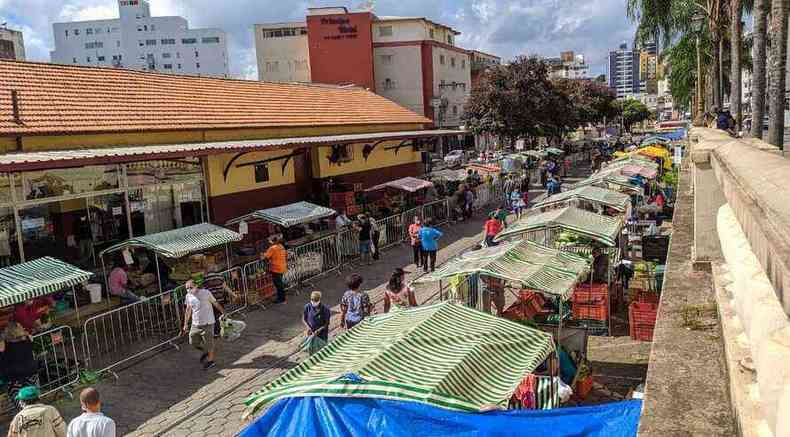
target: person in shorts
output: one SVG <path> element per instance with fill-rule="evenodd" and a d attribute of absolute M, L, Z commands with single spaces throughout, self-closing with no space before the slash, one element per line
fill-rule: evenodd
<path fill-rule="evenodd" d="M 189 343 L 201 352 L 200 362 L 205 370 L 215 366 L 214 338 L 213 334 L 215 321 L 213 307 L 224 315 L 224 309 L 207 289 L 198 287 L 193 279 L 186 282 L 187 295 L 185 297 L 185 307 L 183 333 L 189 333 Z"/>

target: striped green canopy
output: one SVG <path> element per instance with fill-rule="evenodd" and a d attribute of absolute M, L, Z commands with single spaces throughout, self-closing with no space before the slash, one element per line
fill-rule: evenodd
<path fill-rule="evenodd" d="M 629 165 L 637 165 L 651 168 L 657 170 L 659 169 L 659 164 L 652 160 L 648 158 L 637 154 L 627 156 L 613 160 L 606 164 L 604 168 L 609 168 L 616 167 L 618 168 Z"/>
<path fill-rule="evenodd" d="M 467 275 L 475 273 L 521 283 L 527 288 L 568 298 L 579 280 L 589 272 L 589 261 L 581 256 L 557 250 L 529 241 L 520 241 L 504 243 L 498 246 L 486 248 L 466 253 L 449 261 L 430 274 L 420 277 L 416 282 L 434 282 L 458 275 Z"/>
<path fill-rule="evenodd" d="M 621 212 L 625 211 L 630 201 L 630 196 L 619 192 L 590 185 L 591 186 L 584 186 L 550 196 L 535 205 L 536 208 L 540 208 L 579 199 L 599 204 L 616 209 Z"/>
<path fill-rule="evenodd" d="M 45 257 L 0 269 L 0 308 L 21 303 L 27 300 L 50 294 L 87 281 L 92 274 L 55 258 Z"/>
<path fill-rule="evenodd" d="M 117 251 L 129 247 L 142 247 L 153 251 L 159 255 L 168 258 L 180 258 L 206 249 L 241 240 L 242 236 L 234 231 L 209 223 L 203 223 L 190 226 L 134 238 L 110 247 L 102 251 L 100 255 Z"/>
<path fill-rule="evenodd" d="M 552 210 L 524 217 L 496 236 L 496 240 L 501 241 L 511 237 L 516 237 L 529 232 L 544 229 L 560 229 L 573 232 L 597 241 L 607 246 L 613 247 L 617 245 L 617 239 L 621 231 L 623 223 L 620 218 L 609 217 L 573 207 L 564 207 L 566 208 Z"/>
<path fill-rule="evenodd" d="M 525 151 L 519 153 L 524 156 L 531 157 L 536 159 L 540 159 L 545 157 L 549 154 L 545 151 L 529 150 Z"/>
<path fill-rule="evenodd" d="M 543 150 L 546 150 L 544 151 L 551 154 L 560 155 L 564 154 L 565 152 L 561 149 L 553 147 L 550 147 Z"/>
<path fill-rule="evenodd" d="M 570 189 L 580 188 L 579 187 L 592 185 L 628 193 L 643 194 L 644 190 L 639 186 L 632 182 L 630 178 L 622 175 L 609 172 L 607 172 L 600 174 L 595 174 L 579 182 L 568 187 Z"/>
<path fill-rule="evenodd" d="M 262 210 L 258 210 L 245 216 L 229 221 L 228 224 L 237 223 L 243 220 L 252 219 L 264 220 L 285 227 L 289 227 L 301 224 L 308 223 L 335 215 L 336 211 L 332 209 L 307 202 L 302 201 L 295 203 Z"/>
<path fill-rule="evenodd" d="M 514 390 L 527 374 L 531 373 L 555 349 L 550 334 L 451 302 L 429 305 L 366 318 L 351 330 L 339 336 L 318 352 L 247 399 L 247 416 L 284 397 L 309 396 L 337 396 L 378 398 L 421 402 L 448 409 L 463 411 L 479 411 L 488 406 L 505 407 Z"/>

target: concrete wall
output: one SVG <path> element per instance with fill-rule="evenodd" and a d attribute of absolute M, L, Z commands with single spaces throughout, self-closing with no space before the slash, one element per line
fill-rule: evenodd
<path fill-rule="evenodd" d="M 421 58 L 421 45 L 416 45 L 404 46 L 380 47 L 374 48 L 374 67 L 377 93 L 419 114 L 424 114 L 423 83 L 423 76 Z"/>
<path fill-rule="evenodd" d="M 471 67 L 469 53 L 456 49 L 451 49 L 441 46 L 435 46 L 432 51 L 433 63 L 433 95 L 447 100 L 447 105 L 441 126 L 458 126 L 462 124 L 461 119 L 465 105 L 471 92 Z M 462 84 L 455 87 L 441 86 L 443 82 L 447 84 L 453 83 Z M 444 64 L 440 61 L 444 58 Z"/>
<path fill-rule="evenodd" d="M 301 34 L 301 29 L 306 29 L 306 23 L 283 23 L 281 28 L 274 25 L 255 25 L 254 27 L 257 63 L 259 80 L 264 81 L 294 82 L 310 82 L 311 78 L 308 45 L 308 38 L 306 34 Z M 264 31 L 276 29 L 294 29 L 299 35 L 275 37 L 264 37 Z"/>

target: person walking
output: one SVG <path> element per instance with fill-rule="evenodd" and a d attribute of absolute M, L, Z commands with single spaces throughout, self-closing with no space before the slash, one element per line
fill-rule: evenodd
<path fill-rule="evenodd" d="M 373 260 L 377 262 L 380 258 L 380 251 L 379 247 L 380 239 L 380 230 L 376 221 L 373 217 L 368 217 L 371 227 L 372 256 Z"/>
<path fill-rule="evenodd" d="M 330 328 L 331 312 L 329 308 L 321 302 L 322 294 L 320 291 L 313 291 L 310 296 L 310 301 L 304 306 L 302 321 L 306 328 L 305 334 L 312 344 L 308 347 L 310 355 L 316 352 L 328 342 L 328 337 Z"/>
<path fill-rule="evenodd" d="M 275 302 L 277 304 L 286 303 L 286 298 L 284 276 L 287 271 L 287 252 L 282 243 L 280 237 L 276 236 L 272 236 L 269 240 L 270 246 L 265 253 L 261 254 L 261 259 L 269 262 L 269 272 L 271 273 L 277 296 Z"/>
<path fill-rule="evenodd" d="M 504 188 L 505 205 L 509 208 L 510 202 L 510 194 L 514 189 L 516 184 L 514 179 L 509 175 L 505 177 Z"/>
<path fill-rule="evenodd" d="M 467 186 L 464 195 L 465 204 L 464 211 L 466 219 L 470 219 L 473 215 L 474 210 L 475 192 L 471 187 Z"/>
<path fill-rule="evenodd" d="M 202 353 L 199 361 L 205 370 L 215 366 L 214 338 L 213 334 L 216 321 L 212 307 L 217 309 L 221 315 L 225 313 L 224 309 L 207 289 L 198 287 L 193 279 L 186 282 L 187 295 L 185 297 L 185 305 L 183 333 L 189 333 L 189 343 Z"/>
<path fill-rule="evenodd" d="M 359 251 L 362 263 L 368 265 L 372 265 L 371 252 L 371 244 L 372 226 L 370 222 L 364 214 L 360 214 L 358 217 L 358 222 L 353 223 L 354 229 L 358 232 L 359 246 Z"/>
<path fill-rule="evenodd" d="M 384 313 L 388 313 L 393 307 L 402 308 L 407 308 L 416 307 L 417 303 L 412 288 L 405 283 L 405 279 L 406 271 L 401 268 L 396 268 L 392 274 L 385 290 L 384 303 Z"/>
<path fill-rule="evenodd" d="M 428 273 L 429 267 L 431 272 L 435 271 L 436 258 L 438 249 L 438 240 L 444 235 L 439 231 L 432 227 L 432 222 L 430 218 L 426 218 L 423 226 L 420 230 L 419 235 L 423 251 L 423 271 Z"/>
<path fill-rule="evenodd" d="M 526 206 L 523 201 L 522 194 L 518 188 L 513 190 L 510 197 L 511 201 L 511 205 L 513 212 L 518 220 L 521 216 L 522 212 Z"/>
<path fill-rule="evenodd" d="M 502 230 L 502 225 L 500 221 L 496 218 L 495 213 L 490 213 L 488 220 L 484 223 L 485 241 L 487 247 L 493 247 L 498 245 L 499 243 L 494 241 L 494 239 L 498 233 Z"/>
<path fill-rule="evenodd" d="M 495 212 L 495 218 L 501 222 L 503 229 L 507 229 L 508 225 L 507 221 L 508 213 L 506 209 L 499 207 Z"/>
<path fill-rule="evenodd" d="M 80 403 L 83 413 L 70 422 L 67 429 L 67 437 L 116 437 L 116 423 L 110 418 L 101 413 L 101 402 L 98 391 L 95 388 L 89 387 L 82 390 L 80 394 Z"/>
<path fill-rule="evenodd" d="M 40 403 L 40 391 L 38 387 L 34 386 L 28 386 L 21 389 L 14 399 L 21 404 L 22 408 L 14 417 L 9 427 L 8 437 L 66 437 L 66 425 L 64 420 L 56 408 Z"/>
<path fill-rule="evenodd" d="M 341 300 L 341 321 L 342 325 L 345 329 L 350 330 L 359 323 L 372 312 L 372 308 L 369 295 L 360 289 L 364 279 L 359 274 L 352 274 L 347 278 L 346 282 L 348 289 L 344 294 Z"/>
<path fill-rule="evenodd" d="M 414 264 L 419 268 L 421 267 L 422 259 L 422 249 L 420 241 L 419 234 L 421 227 L 421 221 L 419 216 L 414 216 L 413 223 L 409 225 L 408 231 L 410 239 L 410 244 L 412 248 Z"/>

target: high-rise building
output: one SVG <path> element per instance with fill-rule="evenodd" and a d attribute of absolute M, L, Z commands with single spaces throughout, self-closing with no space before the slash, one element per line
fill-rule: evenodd
<path fill-rule="evenodd" d="M 100 66 L 110 66 L 149 71 L 219 77 L 228 77 L 229 73 L 226 35 L 221 29 L 189 29 L 187 20 L 181 17 L 151 17 L 148 0 L 118 0 L 119 18 L 114 19 L 61 23 L 53 23 L 55 50 L 51 52 L 52 63 Z"/>
<path fill-rule="evenodd" d="M 3 25 L 0 25 L 0 59 L 25 60 L 25 53 L 23 36 L 22 32 L 16 30 L 10 29 Z"/>
<path fill-rule="evenodd" d="M 549 64 L 550 70 L 550 76 L 556 78 L 579 79 L 584 79 L 588 78 L 589 67 L 585 60 L 584 55 L 580 54 L 576 54 L 572 51 L 563 51 L 558 58 L 546 58 L 545 61 Z"/>
<path fill-rule="evenodd" d="M 454 127 L 462 125 L 461 116 L 471 90 L 471 59 L 470 52 L 455 45 L 456 30 L 423 17 L 378 16 L 369 11 L 351 12 L 344 7 L 309 8 L 305 21 L 293 23 L 261 24 L 254 26 L 259 79 L 265 81 L 308 81 L 320 83 L 363 86 L 405 107 L 430 118 L 440 127 Z"/>
<path fill-rule="evenodd" d="M 632 97 L 640 93 L 640 73 L 639 69 L 640 55 L 640 51 L 629 50 L 626 43 L 620 45 L 618 49 L 610 52 L 609 57 L 608 69 L 609 87 L 616 92 L 618 98 Z"/>

